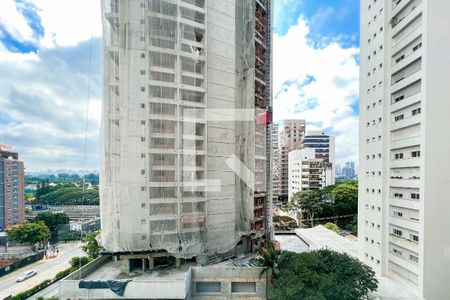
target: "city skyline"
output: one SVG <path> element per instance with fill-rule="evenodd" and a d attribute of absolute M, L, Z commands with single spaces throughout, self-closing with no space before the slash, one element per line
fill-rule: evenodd
<path fill-rule="evenodd" d="M 9 12 L 0 18 L 0 76 L 0 103 L 5 109 L 0 112 L 0 137 L 2 143 L 11 144 L 22 155 L 27 172 L 54 169 L 80 170 L 84 168 L 84 154 L 89 69 L 91 69 L 89 112 L 86 165 L 88 170 L 98 170 L 98 151 L 101 98 L 101 39 L 100 10 L 98 1 L 61 1 L 56 4 L 40 0 L 20 1 L 5 0 L 0 3 L 0 10 Z M 342 164 L 348 161 L 357 161 L 357 109 L 359 2 L 346 0 L 303 3 L 299 1 L 275 0 L 274 25 L 274 121 L 289 118 L 306 119 L 311 130 L 320 128 L 336 136 L 336 161 Z M 82 16 L 86 20 L 81 27 L 78 21 Z M 287 51 L 294 51 L 303 55 L 292 55 Z M 90 48 L 92 52 L 92 63 L 90 67 Z"/>

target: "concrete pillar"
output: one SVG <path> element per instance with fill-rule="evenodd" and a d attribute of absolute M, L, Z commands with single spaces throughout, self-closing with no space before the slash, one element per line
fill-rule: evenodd
<path fill-rule="evenodd" d="M 178 258 L 177 256 L 176 261 L 176 266 L 178 269 L 181 265 L 181 258 Z"/>
<path fill-rule="evenodd" d="M 142 273 L 146 272 L 145 271 L 145 265 L 146 261 L 145 263 L 145 258 L 142 258 Z"/>
<path fill-rule="evenodd" d="M 149 256 L 149 269 L 152 270 L 155 268 L 154 259 L 154 257 Z"/>

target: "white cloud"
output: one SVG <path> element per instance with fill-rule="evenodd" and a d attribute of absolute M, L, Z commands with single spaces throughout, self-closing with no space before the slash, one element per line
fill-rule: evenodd
<path fill-rule="evenodd" d="M 274 34 L 274 117 L 277 121 L 289 118 L 305 119 L 314 125 L 306 128 L 316 129 L 318 125 L 324 128 L 328 128 L 336 134 L 336 158 L 339 163 L 346 161 L 356 161 L 358 148 L 358 118 L 352 107 L 357 101 L 359 85 L 359 67 L 355 58 L 360 51 L 356 48 L 342 48 L 336 43 L 332 43 L 318 49 L 314 48 L 306 37 L 309 31 L 307 22 L 300 16 L 297 25 L 291 26 L 286 34 L 282 36 Z M 315 80 L 309 83 L 304 81 L 311 75 Z"/>
<path fill-rule="evenodd" d="M 4 27 L 7 32 L 16 39 L 21 42 L 36 42 L 32 28 L 29 25 L 26 18 L 18 10 L 15 1 L 11 0 L 0 0 L 0 25 Z"/>
<path fill-rule="evenodd" d="M 41 42 L 42 46 L 49 48 L 57 46 L 74 46 L 83 41 L 89 40 L 93 36 L 101 36 L 102 31 L 101 20 L 100 0 L 30 0 L 38 9 L 38 13 L 41 18 L 42 25 L 45 29 L 45 34 Z"/>

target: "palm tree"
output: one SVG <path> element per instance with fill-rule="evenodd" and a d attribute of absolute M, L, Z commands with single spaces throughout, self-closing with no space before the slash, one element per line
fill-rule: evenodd
<path fill-rule="evenodd" d="M 271 286 L 276 276 L 279 272 L 278 265 L 281 251 L 276 249 L 273 242 L 269 240 L 265 244 L 264 246 L 258 249 L 258 254 L 261 256 L 254 261 L 256 265 L 262 268 L 260 275 L 260 279 L 265 272 L 266 275 L 266 294 L 268 299 L 270 299 L 271 290 Z"/>

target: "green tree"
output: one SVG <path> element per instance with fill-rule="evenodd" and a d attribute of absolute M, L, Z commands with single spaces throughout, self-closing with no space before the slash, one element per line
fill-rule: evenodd
<path fill-rule="evenodd" d="M 98 257 L 101 251 L 101 248 L 96 239 L 96 238 L 99 233 L 99 231 L 93 231 L 95 232 L 90 232 L 86 234 L 85 239 L 85 243 L 82 248 L 85 253 L 88 254 L 89 257 L 94 259 Z"/>
<path fill-rule="evenodd" d="M 314 216 L 322 210 L 322 204 L 321 195 L 320 191 L 314 190 L 308 190 L 306 191 L 302 191 L 294 193 L 291 198 L 290 201 L 294 207 L 302 210 L 302 212 L 306 213 L 311 222 L 311 227 L 315 226 L 314 225 Z"/>
<path fill-rule="evenodd" d="M 36 243 L 43 245 L 49 240 L 51 234 L 49 229 L 42 220 L 34 223 L 24 223 L 19 225 L 12 228 L 7 231 L 9 239 L 17 243 L 24 244 L 28 244 L 34 252 L 36 249 Z"/>
<path fill-rule="evenodd" d="M 316 250 L 316 251 L 300 253 L 286 252 L 282 252 L 279 262 L 280 271 L 274 282 L 273 299 L 288 300 L 300 300 L 304 299 L 313 300 L 347 300 L 368 299 L 369 293 L 376 290 L 378 286 L 378 282 L 375 277 L 375 273 L 371 268 L 346 254 L 342 254 L 331 250 Z"/>
<path fill-rule="evenodd" d="M 35 221 L 43 221 L 52 232 L 56 231 L 58 225 L 64 224 L 68 224 L 69 222 L 69 218 L 67 214 L 63 213 L 44 212 L 40 212 L 35 219 Z"/>
<path fill-rule="evenodd" d="M 355 184 L 348 183 L 338 185 L 333 189 L 332 194 L 334 202 L 336 214 L 339 215 L 356 214 L 358 210 L 358 188 Z"/>
<path fill-rule="evenodd" d="M 259 257 L 253 261 L 256 266 L 262 267 L 262 270 L 260 274 L 260 278 L 264 274 L 266 274 L 266 293 L 267 295 L 271 293 L 272 284 L 275 278 L 279 272 L 278 266 L 281 252 L 275 248 L 273 242 L 269 240 L 265 244 L 264 246 L 258 249 Z"/>
<path fill-rule="evenodd" d="M 337 225 L 333 223 L 326 223 L 324 226 L 324 227 L 337 233 L 339 233 L 341 230 L 338 225 Z"/>

